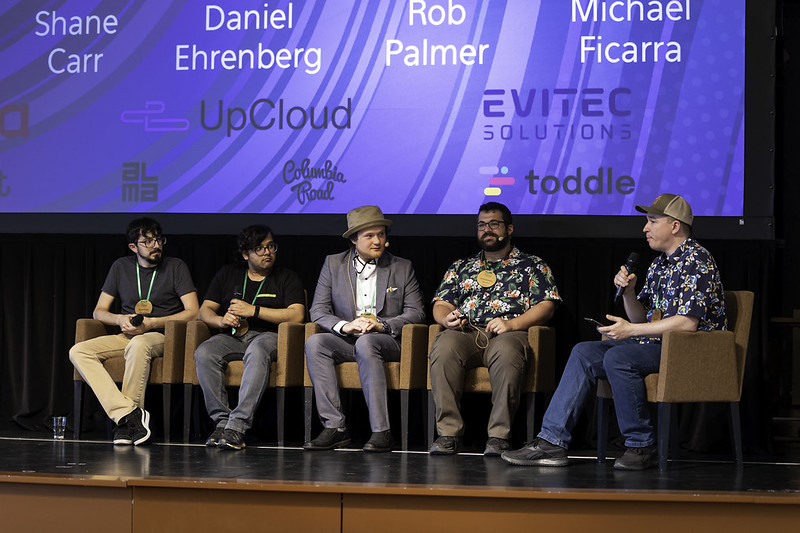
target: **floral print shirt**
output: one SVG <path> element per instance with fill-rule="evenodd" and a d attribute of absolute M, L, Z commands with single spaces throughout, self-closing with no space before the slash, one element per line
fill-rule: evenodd
<path fill-rule="evenodd" d="M 523 253 L 513 246 L 506 258 L 496 262 L 486 262 L 482 253 L 454 262 L 446 272 L 433 300 L 448 302 L 455 306 L 477 327 L 484 327 L 494 318 L 498 317 L 508 320 L 521 315 L 538 303 L 547 300 L 559 302 L 561 301 L 551 270 L 539 257 Z M 496 276 L 496 281 L 491 287 L 485 288 L 478 283 L 477 277 L 480 272 L 486 270 L 493 271 Z"/>
<path fill-rule="evenodd" d="M 662 318 L 678 315 L 693 316 L 699 319 L 697 331 L 723 330 L 727 328 L 727 322 L 722 285 L 718 268 L 711 254 L 693 238 L 688 238 L 670 255 L 662 254 L 653 261 L 648 269 L 644 285 L 637 297 L 646 310 L 648 323 L 653 320 L 653 314 L 657 309 L 661 310 Z M 639 342 L 644 343 L 662 342 L 660 338 L 638 338 Z"/>

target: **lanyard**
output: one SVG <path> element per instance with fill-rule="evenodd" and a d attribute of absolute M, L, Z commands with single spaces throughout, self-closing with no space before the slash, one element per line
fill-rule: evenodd
<path fill-rule="evenodd" d="M 137 287 L 140 300 L 142 300 L 142 296 L 140 276 L 139 265 L 137 261 L 136 265 L 137 281 Z M 150 300 L 150 296 L 153 286 L 154 281 L 157 273 L 157 267 L 153 272 L 150 283 L 146 300 L 148 301 Z"/>
<path fill-rule="evenodd" d="M 254 306 L 255 302 L 259 295 L 263 286 L 263 285 L 267 278 L 267 275 L 262 280 L 250 304 Z M 243 300 L 246 292 L 246 285 L 248 277 L 248 271 L 245 269 L 243 286 L 242 293 L 242 298 Z"/>

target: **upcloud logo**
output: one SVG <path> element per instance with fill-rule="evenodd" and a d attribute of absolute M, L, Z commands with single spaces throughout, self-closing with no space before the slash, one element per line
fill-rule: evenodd
<path fill-rule="evenodd" d="M 351 98 L 348 98 L 345 104 L 333 107 L 325 106 L 321 108 L 314 106 L 291 106 L 281 99 L 276 102 L 269 99 L 257 99 L 246 108 L 238 107 L 225 107 L 223 101 L 219 100 L 215 106 L 207 104 L 205 100 L 201 100 L 201 124 L 204 129 L 212 131 L 225 127 L 227 137 L 234 131 L 240 131 L 249 124 L 257 130 L 284 129 L 298 130 L 308 128 L 321 130 L 331 128 L 343 130 L 351 128 L 352 106 Z"/>
<path fill-rule="evenodd" d="M 283 168 L 283 180 L 297 196 L 298 202 L 302 205 L 317 200 L 334 200 L 334 189 L 336 184 L 343 184 L 347 182 L 343 172 L 329 160 L 316 167 L 312 167 L 310 160 L 305 158 L 299 164 L 293 160 L 286 161 Z"/>

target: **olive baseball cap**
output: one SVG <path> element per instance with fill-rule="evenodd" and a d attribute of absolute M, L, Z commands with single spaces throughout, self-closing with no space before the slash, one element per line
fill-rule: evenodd
<path fill-rule="evenodd" d="M 637 211 L 644 213 L 669 216 L 681 222 L 690 226 L 693 224 L 693 216 L 691 208 L 689 204 L 685 199 L 678 195 L 672 194 L 660 194 L 650 206 L 635 205 Z"/>

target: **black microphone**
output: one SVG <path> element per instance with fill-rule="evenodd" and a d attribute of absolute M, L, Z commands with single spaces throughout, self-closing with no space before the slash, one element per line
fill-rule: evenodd
<path fill-rule="evenodd" d="M 132 326 L 137 327 L 143 323 L 144 316 L 141 314 L 137 314 L 132 317 L 131 316 L 130 322 Z"/>
<path fill-rule="evenodd" d="M 639 254 L 633 251 L 629 256 L 626 262 L 625 266 L 629 274 L 635 274 L 638 267 L 639 259 Z M 617 288 L 617 289 L 614 301 L 615 304 L 619 303 L 626 288 L 621 286 Z"/>

